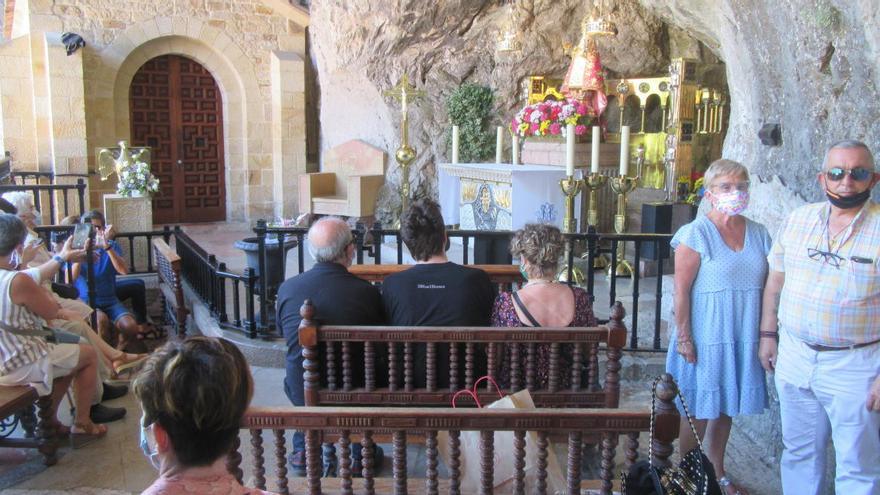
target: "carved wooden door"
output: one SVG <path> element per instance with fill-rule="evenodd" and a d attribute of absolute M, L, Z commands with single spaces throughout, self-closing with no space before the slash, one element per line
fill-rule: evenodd
<path fill-rule="evenodd" d="M 140 68 L 134 77 L 130 89 L 130 108 L 132 145 L 152 147 L 152 171 L 160 181 L 160 192 L 153 197 L 153 223 L 159 224 L 219 221 L 225 220 L 225 177 L 222 118 L 222 97 L 213 76 L 200 64 L 183 56 L 164 55 L 150 60 Z"/>

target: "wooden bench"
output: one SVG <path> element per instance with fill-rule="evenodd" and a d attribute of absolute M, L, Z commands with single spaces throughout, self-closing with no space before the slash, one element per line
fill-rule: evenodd
<path fill-rule="evenodd" d="M 509 385 L 505 391 L 511 393 L 527 387 L 537 407 L 617 407 L 619 403 L 619 377 L 621 350 L 626 344 L 627 331 L 622 321 L 625 313 L 619 301 L 612 309 L 608 325 L 587 328 L 567 327 L 557 328 L 423 327 L 320 326 L 315 320 L 315 307 L 307 299 L 301 309 L 302 322 L 299 327 L 299 339 L 303 354 L 305 405 L 310 406 L 360 406 L 378 405 L 442 407 L 449 406 L 454 393 L 464 388 L 471 388 L 475 380 L 475 359 L 485 354 L 488 374 Z M 549 346 L 549 380 L 543 385 L 537 378 L 536 350 L 542 345 Z M 363 385 L 353 383 L 352 343 L 363 344 Z M 437 369 L 437 344 L 449 344 L 449 369 Z M 605 345 L 606 359 L 604 384 L 600 386 L 598 358 L 600 343 Z M 416 365 L 425 368 L 426 383 L 418 389 L 413 378 Z M 427 348 L 425 362 L 414 363 L 414 346 L 423 344 Z M 505 353 L 509 360 L 510 377 L 500 377 L 497 373 Z M 376 370 L 377 357 L 387 348 L 387 369 Z M 562 357 L 564 349 L 571 349 L 571 365 L 566 369 Z M 388 376 L 388 386 L 377 386 L 377 372 Z M 449 377 L 449 386 L 441 389 L 437 384 L 440 374 Z M 481 398 L 491 403 L 494 391 L 481 389 Z M 570 376 L 570 386 L 562 389 L 562 373 Z M 402 374 L 397 368 L 402 361 Z M 464 347 L 464 356 L 458 350 Z"/>
<path fill-rule="evenodd" d="M 471 268 L 481 269 L 486 272 L 489 277 L 491 282 L 500 286 L 502 290 L 511 290 L 512 286 L 521 286 L 525 281 L 517 265 L 465 265 Z M 381 282 L 388 276 L 406 270 L 416 265 L 402 264 L 363 264 L 349 266 L 349 272 L 361 278 L 370 282 Z"/>
<path fill-rule="evenodd" d="M 25 448 L 36 448 L 42 454 L 44 464 L 50 466 L 58 463 L 56 454 L 58 446 L 55 436 L 55 428 L 51 421 L 51 399 L 49 395 L 40 397 L 34 388 L 27 386 L 0 386 L 0 419 L 9 418 L 17 415 L 25 434 L 25 438 L 12 438 L 0 437 L 0 447 Z M 35 419 L 34 408 L 35 403 L 38 407 L 39 422 Z M 12 431 L 7 431 L 2 433 L 8 435 Z"/>
<path fill-rule="evenodd" d="M 639 434 L 650 430 L 650 412 L 645 410 L 579 409 L 495 409 L 305 407 L 301 408 L 251 408 L 244 417 L 242 427 L 249 431 L 253 465 L 246 467 L 249 476 L 245 480 L 238 443 L 228 459 L 227 469 L 240 480 L 266 490 L 266 480 L 263 432 L 269 430 L 274 441 L 274 459 L 278 474 L 273 489 L 280 493 L 353 493 L 350 446 L 358 440 L 363 447 L 363 485 L 366 493 L 451 493 L 460 494 L 460 431 L 480 431 L 480 493 L 492 493 L 494 464 L 499 457 L 515 467 L 515 493 L 547 493 L 541 481 L 546 479 L 547 455 L 553 455 L 546 440 L 552 436 L 568 437 L 567 462 L 560 462 L 570 494 L 580 494 L 582 488 L 594 488 L 605 494 L 611 494 L 618 474 L 614 460 L 620 435 L 625 435 L 625 469 L 638 459 Z M 654 427 L 654 440 L 649 447 L 655 465 L 667 467 L 679 429 L 679 415 L 673 403 L 677 389 L 667 374 L 657 387 L 658 404 Z M 287 430 L 305 431 L 307 478 L 292 480 L 287 479 L 285 434 Z M 581 480 L 581 437 L 589 434 L 602 436 L 600 480 Z M 425 456 L 424 479 L 408 479 L 407 467 L 416 460 L 407 457 L 407 433 L 419 432 L 427 438 Z M 391 479 L 377 478 L 373 470 L 374 439 L 381 434 L 393 437 Z M 321 478 L 321 442 L 340 438 L 340 469 L 338 478 Z M 538 486 L 524 486 L 526 430 L 537 432 Z M 442 479 L 438 473 L 438 435 L 440 431 L 449 431 L 449 476 Z M 514 452 L 494 452 L 494 435 L 495 431 L 514 431 Z"/>
<path fill-rule="evenodd" d="M 190 312 L 186 307 L 181 281 L 181 260 L 177 253 L 172 250 L 162 238 L 154 238 L 152 242 L 156 269 L 159 278 L 161 294 L 165 310 L 166 321 L 173 322 L 178 338 L 185 338 L 187 317 Z"/>

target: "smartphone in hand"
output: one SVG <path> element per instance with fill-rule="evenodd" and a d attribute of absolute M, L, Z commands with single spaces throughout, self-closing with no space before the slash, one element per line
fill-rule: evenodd
<path fill-rule="evenodd" d="M 82 223 L 76 225 L 73 235 L 73 239 L 71 245 L 72 248 L 77 249 L 81 249 L 85 248 L 86 243 L 89 238 L 91 234 L 92 229 L 92 225 L 89 223 Z"/>

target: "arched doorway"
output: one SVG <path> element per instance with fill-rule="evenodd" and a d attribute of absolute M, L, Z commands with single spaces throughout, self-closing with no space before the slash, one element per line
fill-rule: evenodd
<path fill-rule="evenodd" d="M 163 55 L 152 59 L 139 68 L 131 83 L 129 100 L 132 143 L 137 146 L 150 146 L 152 150 L 152 171 L 160 181 L 160 191 L 153 199 L 153 222 L 157 224 L 220 221 L 226 219 L 225 175 L 223 136 L 222 98 L 217 84 L 210 72 L 197 62 L 179 55 Z"/>

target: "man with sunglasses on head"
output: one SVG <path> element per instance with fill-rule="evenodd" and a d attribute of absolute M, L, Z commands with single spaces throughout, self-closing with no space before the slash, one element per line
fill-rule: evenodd
<path fill-rule="evenodd" d="M 809 495 L 822 493 L 826 486 L 825 473 L 826 448 L 833 439 L 836 461 L 835 489 L 838 494 L 855 495 L 880 494 L 880 267 L 880 205 L 870 200 L 871 189 L 880 180 L 870 148 L 860 141 L 848 140 L 833 144 L 828 150 L 818 180 L 828 201 L 807 205 L 792 212 L 776 239 L 768 258 L 770 270 L 763 297 L 759 355 L 763 368 L 774 373 L 781 411 L 784 450 L 781 461 L 782 485 L 785 494 Z"/>

